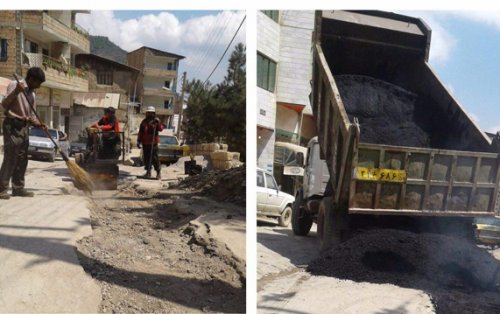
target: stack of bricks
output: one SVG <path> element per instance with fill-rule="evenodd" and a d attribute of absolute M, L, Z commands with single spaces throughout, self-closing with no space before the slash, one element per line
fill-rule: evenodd
<path fill-rule="evenodd" d="M 228 144 L 210 143 L 205 143 L 203 144 L 196 144 L 190 146 L 191 153 L 195 155 L 201 155 L 209 157 L 212 168 L 216 170 L 226 170 L 240 165 L 242 163 L 239 161 L 240 157 L 240 152 L 228 152 Z"/>

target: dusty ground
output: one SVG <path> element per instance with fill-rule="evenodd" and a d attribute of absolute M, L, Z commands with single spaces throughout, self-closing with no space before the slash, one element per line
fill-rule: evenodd
<path fill-rule="evenodd" d="M 257 300 L 259 313 L 429 313 L 498 313 L 500 296 L 496 284 L 500 277 L 499 271 L 500 250 L 487 250 L 478 247 L 456 231 L 444 230 L 442 235 L 428 235 L 429 229 L 419 225 L 415 228 L 406 231 L 387 229 L 390 223 L 368 223 L 362 219 L 347 242 L 320 257 L 317 248 L 315 226 L 307 237 L 294 236 L 291 228 L 281 228 L 272 223 L 258 222 L 258 287 Z M 451 238 L 447 232 L 457 235 Z M 434 258 L 422 258 L 430 255 Z"/>
<path fill-rule="evenodd" d="M 121 183 L 118 191 L 104 191 L 94 194 L 91 212 L 92 235 L 79 241 L 77 247 L 80 260 L 85 270 L 102 285 L 101 312 L 109 313 L 178 312 L 245 312 L 245 208 L 228 203 L 219 202 L 185 189 L 166 189 L 171 186 L 180 172 L 175 166 L 163 171 L 164 181 L 133 180 L 133 175 L 143 170 L 137 168 L 120 166 L 125 180 Z"/>

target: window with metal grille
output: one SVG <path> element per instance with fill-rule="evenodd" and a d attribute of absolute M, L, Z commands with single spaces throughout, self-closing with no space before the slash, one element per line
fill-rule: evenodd
<path fill-rule="evenodd" d="M 97 71 L 97 84 L 104 85 L 112 85 L 113 83 L 113 76 L 111 71 Z"/>
<path fill-rule="evenodd" d="M 279 19 L 279 11 L 277 10 L 262 10 L 263 13 L 269 17 L 274 21 L 277 23 L 278 23 Z"/>
<path fill-rule="evenodd" d="M 7 39 L 0 39 L 0 61 L 6 61 L 8 56 L 7 49 L 8 44 L 7 43 Z"/>
<path fill-rule="evenodd" d="M 272 92 L 276 91 L 275 90 L 276 68 L 278 64 L 270 59 L 259 53 L 257 55 L 257 86 Z"/>

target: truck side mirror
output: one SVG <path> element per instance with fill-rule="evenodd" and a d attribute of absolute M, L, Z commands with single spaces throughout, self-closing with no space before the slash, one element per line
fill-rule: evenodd
<path fill-rule="evenodd" d="M 300 167 L 304 166 L 304 154 L 301 152 L 297 152 L 295 157 L 296 161 Z"/>

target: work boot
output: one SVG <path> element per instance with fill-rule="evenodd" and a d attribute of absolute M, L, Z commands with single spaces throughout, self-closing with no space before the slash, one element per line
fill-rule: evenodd
<path fill-rule="evenodd" d="M 24 189 L 14 189 L 12 192 L 12 196 L 27 197 L 34 197 L 34 193 L 26 190 Z"/>
<path fill-rule="evenodd" d="M 144 176 L 144 178 L 151 178 L 151 172 L 149 169 Z"/>
<path fill-rule="evenodd" d="M 161 180 L 161 170 L 158 170 L 157 173 L 156 179 L 159 180 Z"/>
<path fill-rule="evenodd" d="M 0 199 L 4 199 L 6 200 L 10 199 L 10 195 L 6 192 L 8 191 L 3 191 L 1 192 L 0 193 Z"/>

